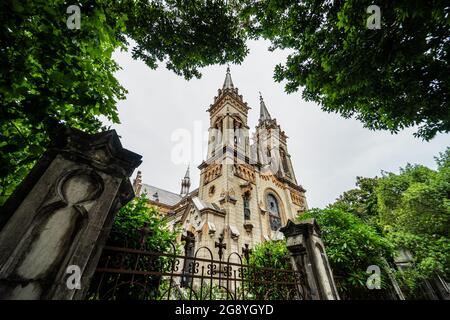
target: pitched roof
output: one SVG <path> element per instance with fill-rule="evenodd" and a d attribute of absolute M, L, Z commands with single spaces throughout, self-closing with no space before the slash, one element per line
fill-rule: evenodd
<path fill-rule="evenodd" d="M 209 209 L 210 209 L 217 211 L 221 211 L 220 207 L 213 203 L 211 203 L 204 201 L 197 197 L 194 197 L 192 200 L 194 204 L 198 210 Z"/>
<path fill-rule="evenodd" d="M 178 203 L 182 198 L 182 196 L 178 194 L 153 186 L 146 184 L 142 184 L 141 193 L 146 193 L 149 199 L 156 202 L 159 202 L 166 205 L 171 206 L 172 206 Z"/>

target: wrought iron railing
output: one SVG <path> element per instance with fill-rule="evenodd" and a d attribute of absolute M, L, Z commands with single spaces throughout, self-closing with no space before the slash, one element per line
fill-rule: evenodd
<path fill-rule="evenodd" d="M 206 247 L 198 248 L 193 256 L 179 255 L 173 244 L 171 253 L 165 253 L 129 248 L 107 246 L 104 249 L 89 290 L 88 299 L 116 300 L 123 299 L 149 300 L 168 299 L 204 300 L 213 299 L 247 300 L 256 299 L 260 300 L 277 299 L 302 299 L 306 296 L 305 277 L 299 272 L 289 268 L 283 269 L 257 267 L 248 263 L 248 253 L 244 258 L 235 252 L 224 259 L 221 253 L 219 259 L 215 259 L 211 250 Z"/>

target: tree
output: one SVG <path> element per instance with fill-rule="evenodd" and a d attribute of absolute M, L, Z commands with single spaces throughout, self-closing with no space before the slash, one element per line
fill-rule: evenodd
<path fill-rule="evenodd" d="M 130 273 L 123 272 L 119 277 L 114 273 L 105 273 L 100 277 L 95 277 L 91 283 L 88 299 L 128 299 L 137 300 L 158 298 L 168 285 L 167 279 L 163 279 L 161 275 L 151 274 L 141 274 L 132 271 L 140 270 L 145 265 L 145 271 L 161 273 L 172 271 L 173 259 L 159 254 L 176 254 L 177 248 L 175 242 L 179 233 L 179 229 L 171 230 L 166 219 L 153 207 L 148 206 L 148 197 L 144 194 L 136 198 L 120 209 L 114 220 L 112 229 L 107 242 L 109 246 L 131 249 L 145 250 L 149 254 L 130 254 L 114 255 L 107 251 L 107 255 L 100 258 L 107 261 L 105 265 L 119 263 L 121 269 L 128 269 Z"/>
<path fill-rule="evenodd" d="M 395 132 L 407 127 L 420 126 L 415 135 L 427 140 L 433 138 L 437 132 L 450 132 L 450 41 L 448 37 L 450 5 L 445 0 L 423 1 L 352 0 L 340 1 L 305 1 L 248 0 L 242 11 L 242 18 L 246 23 L 246 28 L 253 37 L 261 37 L 271 40 L 273 49 L 289 49 L 290 54 L 285 64 L 276 66 L 274 78 L 278 81 L 286 81 L 286 92 L 295 92 L 302 86 L 304 99 L 319 103 L 324 111 L 338 113 L 346 118 L 354 116 L 370 129 L 383 129 Z M 381 10 L 381 29 L 372 30 L 367 27 L 367 21 L 373 12 L 367 13 L 368 6 L 377 4 Z"/>
<path fill-rule="evenodd" d="M 399 174 L 383 172 L 381 177 L 374 179 L 357 177 L 357 188 L 346 192 L 333 204 L 328 208 L 342 210 L 362 218 L 363 222 L 373 227 L 398 251 L 407 250 L 413 254 L 412 268 L 397 273 L 397 280 L 402 283 L 406 293 L 411 297 L 417 294 L 416 290 L 424 279 L 432 279 L 437 275 L 449 280 L 450 250 L 450 148 L 436 157 L 437 170 L 433 170 L 424 166 L 407 164 L 405 168 L 401 168 Z"/>
<path fill-rule="evenodd" d="M 356 177 L 356 188 L 345 192 L 339 197 L 333 205 L 333 207 L 338 207 L 357 216 L 366 222 L 370 222 L 373 218 L 377 216 L 377 199 L 375 191 L 377 184 L 377 178 Z"/>
<path fill-rule="evenodd" d="M 392 260 L 394 253 L 394 248 L 392 244 L 380 234 L 373 227 L 368 225 L 356 216 L 339 208 L 330 207 L 325 209 L 312 209 L 298 216 L 299 220 L 314 218 L 317 220 L 322 232 L 322 239 L 324 243 L 329 261 L 335 277 L 336 284 L 341 296 L 345 299 L 351 298 L 352 299 L 371 297 L 371 291 L 365 286 L 369 276 L 366 272 L 369 266 L 374 265 L 379 266 L 381 270 L 385 264 L 384 258 L 388 260 Z M 381 277 L 381 284 L 383 289 L 390 288 L 390 283 L 388 277 Z"/>
<path fill-rule="evenodd" d="M 146 250 L 155 251 L 153 252 L 173 253 L 173 247 L 180 230 L 171 230 L 166 219 L 155 208 L 148 205 L 148 197 L 143 194 L 136 198 L 120 209 L 115 218 L 108 243 L 115 246 L 128 247 L 138 249 L 142 247 Z M 143 237 L 143 232 L 145 228 L 146 237 Z"/>
<path fill-rule="evenodd" d="M 407 165 L 398 175 L 391 173 L 385 173 L 384 177 L 379 181 L 377 192 L 380 227 L 384 229 L 387 237 L 395 244 L 397 248 L 406 249 L 413 253 L 417 280 L 424 278 L 431 278 L 438 274 L 442 275 L 446 278 L 450 279 L 450 196 L 450 169 L 449 162 L 450 148 L 449 148 L 437 158 L 438 167 L 437 171 L 418 165 Z"/>
<path fill-rule="evenodd" d="M 104 116 L 114 123 L 119 122 L 116 106 L 117 100 L 124 99 L 126 91 L 115 78 L 115 72 L 120 68 L 112 58 L 113 50 L 126 49 L 133 42 L 132 52 L 134 59 L 141 59 L 151 68 L 156 68 L 163 60 L 168 68 L 188 79 L 200 76 L 199 67 L 228 61 L 241 62 L 246 53 L 244 39 L 235 14 L 224 2 L 208 0 L 179 1 L 175 0 L 154 1 L 142 0 L 122 0 L 118 1 L 98 0 L 85 1 L 79 6 L 81 11 L 81 25 L 79 30 L 69 30 L 66 24 L 69 17 L 66 11 L 71 3 L 64 0 L 4 0 L 0 14 L 3 27 L 0 32 L 0 131 L 0 206 L 11 193 L 48 146 L 52 137 L 58 133 L 57 127 L 62 124 L 93 133 L 104 129 L 98 116 Z"/>

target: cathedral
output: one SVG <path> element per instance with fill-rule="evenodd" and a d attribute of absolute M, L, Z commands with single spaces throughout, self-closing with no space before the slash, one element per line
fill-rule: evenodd
<path fill-rule="evenodd" d="M 260 114 L 257 126 L 250 143 L 249 127 L 247 121 L 250 108 L 234 85 L 228 67 L 224 83 L 208 110 L 210 121 L 207 157 L 198 167 L 200 171 L 200 180 L 198 188 L 191 190 L 189 167 L 181 183 L 181 193 L 171 192 L 142 182 L 141 172 L 138 172 L 133 184 L 136 195 L 146 193 L 149 199 L 149 205 L 157 207 L 168 220 L 172 227 L 180 226 L 182 230 L 181 240 L 185 241 L 186 254 L 192 256 L 201 248 L 208 247 L 214 259 L 219 259 L 217 245 L 223 247 L 223 256 L 227 257 L 234 252 L 241 255 L 263 241 L 283 239 L 283 234 L 278 230 L 308 208 L 303 187 L 297 182 L 287 145 L 287 136 L 275 119 L 271 116 L 261 95 L 260 98 Z M 204 252 L 197 255 L 209 257 L 210 253 Z"/>

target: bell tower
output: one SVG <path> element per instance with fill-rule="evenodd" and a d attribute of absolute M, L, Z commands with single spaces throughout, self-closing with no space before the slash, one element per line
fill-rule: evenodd
<path fill-rule="evenodd" d="M 291 157 L 287 149 L 287 137 L 285 133 L 277 123 L 276 119 L 272 119 L 260 92 L 260 117 L 256 129 L 256 141 L 258 162 L 262 164 L 261 173 L 273 175 L 285 179 L 294 184 L 297 185 L 297 181 L 294 172 L 291 160 Z"/>
<path fill-rule="evenodd" d="M 260 242 L 271 239 L 279 239 L 283 235 L 278 231 L 289 219 L 293 220 L 298 213 L 305 210 L 306 204 L 303 188 L 297 184 L 286 143 L 287 137 L 278 124 L 271 116 L 261 95 L 260 96 L 260 116 L 255 132 L 256 137 L 251 146 L 249 138 L 248 113 L 250 108 L 239 93 L 232 80 L 230 69 L 228 66 L 222 87 L 208 109 L 210 121 L 207 158 L 200 166 L 200 180 L 197 199 L 192 199 L 197 210 L 192 219 L 199 229 L 199 244 L 210 248 L 214 247 L 220 237 L 226 253 L 242 252 L 242 248 L 252 248 Z"/>
<path fill-rule="evenodd" d="M 254 181 L 255 174 L 254 169 L 250 164 L 250 147 L 248 117 L 248 112 L 250 108 L 239 93 L 238 88 L 234 86 L 231 75 L 229 66 L 226 71 L 224 83 L 208 109 L 210 121 L 207 159 L 199 166 L 200 172 L 200 181 L 198 197 L 204 202 L 213 204 L 221 209 L 221 213 L 217 212 L 205 213 L 203 217 L 217 226 L 217 235 L 222 234 L 224 243 L 228 252 L 240 252 L 244 242 L 250 244 L 249 240 L 244 239 L 247 233 L 243 230 L 244 219 L 250 220 L 249 211 L 250 205 L 256 206 L 256 198 L 250 195 L 251 186 L 244 179 L 240 178 L 244 165 Z M 256 221 L 258 216 L 254 213 L 252 217 Z M 244 190 L 244 184 L 248 186 L 249 191 Z"/>
<path fill-rule="evenodd" d="M 218 89 L 218 95 L 214 98 L 214 102 L 207 111 L 210 113 L 210 121 L 208 147 L 207 162 L 210 163 L 217 160 L 222 160 L 226 153 L 230 153 L 242 159 L 249 156 L 250 152 L 249 133 L 249 128 L 247 124 L 248 114 L 249 107 L 238 92 L 238 88 L 235 88 L 231 77 L 230 68 L 228 67 L 222 89 Z"/>

